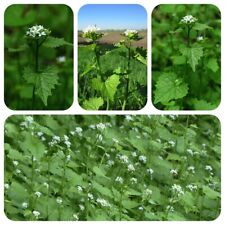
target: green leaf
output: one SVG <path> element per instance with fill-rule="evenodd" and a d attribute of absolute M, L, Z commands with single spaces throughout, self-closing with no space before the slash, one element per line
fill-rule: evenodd
<path fill-rule="evenodd" d="M 123 207 L 129 210 L 130 209 L 136 208 L 136 207 L 141 205 L 142 204 L 134 201 L 129 200 L 125 200 L 123 201 L 122 202 Z"/>
<path fill-rule="evenodd" d="M 182 54 L 182 55 L 186 57 L 187 61 L 187 62 L 191 67 L 194 73 L 196 70 L 196 66 L 197 66 L 200 59 L 203 55 L 203 48 L 199 46 L 196 45 L 192 47 L 186 47 L 182 46 L 180 49 L 180 51 Z"/>
<path fill-rule="evenodd" d="M 96 62 L 95 64 L 89 65 L 85 68 L 84 72 L 80 75 L 80 78 L 84 76 L 94 69 L 96 68 Z"/>
<path fill-rule="evenodd" d="M 171 72 L 169 73 L 165 73 L 160 76 L 156 84 L 155 97 L 154 104 L 159 103 L 157 102 L 166 103 L 174 99 L 178 99 L 182 98 L 187 95 L 188 91 L 188 85 L 184 82 L 182 78 L 178 78 L 176 74 Z"/>
<path fill-rule="evenodd" d="M 25 190 L 24 186 L 21 184 L 15 181 L 13 181 L 11 185 L 10 189 L 8 193 L 9 196 L 13 202 L 19 205 L 23 202 L 29 198 L 29 194 L 28 194 L 27 190 Z"/>
<path fill-rule="evenodd" d="M 199 31 L 203 31 L 207 29 L 213 29 L 213 28 L 205 24 L 197 23 L 196 22 L 193 28 L 195 30 Z"/>
<path fill-rule="evenodd" d="M 95 98 L 91 98 L 89 99 L 84 101 L 83 106 L 84 109 L 89 110 L 98 110 L 104 103 L 103 98 L 101 97 L 93 97 Z"/>
<path fill-rule="evenodd" d="M 25 67 L 23 74 L 23 77 L 28 84 L 33 84 L 33 86 L 36 82 L 36 78 L 38 75 L 37 73 L 33 72 L 33 70 L 29 67 Z"/>
<path fill-rule="evenodd" d="M 56 87 L 54 86 L 58 84 L 58 74 L 57 76 L 58 71 L 56 67 L 50 67 L 46 69 L 46 70 L 39 74 L 36 75 L 38 75 L 36 78 L 36 90 L 35 94 L 39 96 L 43 102 L 46 107 L 47 105 L 47 101 L 48 97 L 52 94 L 51 91 Z"/>
<path fill-rule="evenodd" d="M 27 132 L 24 135 L 24 140 L 19 143 L 21 150 L 26 154 L 31 153 L 31 155 L 35 157 L 38 161 L 39 160 L 44 156 L 45 149 L 46 150 L 45 146 L 41 141 L 41 140 Z"/>
<path fill-rule="evenodd" d="M 145 65 L 147 65 L 147 58 L 145 58 L 139 53 L 138 53 L 134 56 L 135 58 L 136 59 L 140 62 Z"/>
<path fill-rule="evenodd" d="M 113 75 L 109 77 L 105 82 L 105 93 L 106 97 L 107 97 L 112 101 L 114 100 L 114 96 L 117 90 L 117 87 L 120 83 L 120 79 L 119 75 Z"/>
<path fill-rule="evenodd" d="M 57 38 L 50 36 L 49 36 L 43 44 L 43 46 L 47 47 L 48 48 L 55 48 L 60 47 L 66 45 L 73 46 L 72 44 L 64 40 L 64 38 Z"/>
<path fill-rule="evenodd" d="M 186 58 L 185 57 L 180 55 L 181 56 L 172 56 L 171 58 L 173 62 L 174 65 L 182 65 L 186 63 Z"/>
<path fill-rule="evenodd" d="M 203 192 L 208 198 L 212 199 L 216 199 L 220 198 L 221 194 L 218 192 L 212 189 L 207 186 L 203 186 Z"/>
<path fill-rule="evenodd" d="M 217 59 L 215 58 L 210 58 L 207 64 L 207 68 L 208 68 L 215 73 L 216 72 L 218 71 L 219 67 L 218 62 L 217 64 Z"/>
<path fill-rule="evenodd" d="M 102 168 L 95 166 L 94 168 L 93 166 L 93 171 L 96 175 L 101 176 L 107 178 L 105 175 L 106 173 Z"/>
<path fill-rule="evenodd" d="M 8 51 L 11 53 L 16 53 L 21 52 L 26 50 L 28 46 L 26 45 L 22 45 L 17 48 L 8 48 Z"/>
<path fill-rule="evenodd" d="M 216 105 L 208 102 L 205 100 L 199 100 L 195 98 L 196 99 L 191 99 L 191 101 L 190 101 L 193 106 L 194 109 L 197 110 L 212 110 L 216 108 Z"/>
<path fill-rule="evenodd" d="M 104 82 L 102 81 L 100 76 L 97 76 L 97 78 L 93 78 L 91 81 L 91 85 L 94 90 L 102 92 L 100 91 L 102 91 L 104 86 Z"/>
<path fill-rule="evenodd" d="M 113 198 L 113 196 L 111 190 L 109 188 L 105 187 L 102 185 L 94 181 L 92 183 L 94 189 L 96 190 L 101 194 L 107 196 L 111 198 Z"/>

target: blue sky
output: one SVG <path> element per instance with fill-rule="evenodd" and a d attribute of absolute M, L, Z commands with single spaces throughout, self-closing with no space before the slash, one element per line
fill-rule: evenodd
<path fill-rule="evenodd" d="M 90 25 L 96 25 L 102 29 L 147 29 L 147 14 L 145 10 L 142 6 L 134 4 L 88 4 L 90 5 L 85 5 L 79 10 L 78 19 L 78 29 L 81 30 Z"/>

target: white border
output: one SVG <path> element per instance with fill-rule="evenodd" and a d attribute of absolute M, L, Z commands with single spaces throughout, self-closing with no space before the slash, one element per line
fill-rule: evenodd
<path fill-rule="evenodd" d="M 113 114 L 117 115 L 118 114 L 150 114 L 154 115 L 165 114 L 176 114 L 183 115 L 188 114 L 203 115 L 207 114 L 217 116 L 221 123 L 221 137 L 224 136 L 225 117 L 223 114 L 223 109 L 225 109 L 225 104 L 224 100 L 225 94 L 225 85 L 223 75 L 225 72 L 225 68 L 223 65 L 225 47 L 223 43 L 223 39 L 225 36 L 225 30 L 224 25 L 225 21 L 224 17 L 225 13 L 225 1 L 221 0 L 152 0 L 66 0 L 62 1 L 58 0 L 2 0 L 0 6 L 0 35 L 0 61 L 1 65 L 0 96 L 0 107 L 1 111 L 0 124 L 0 145 L 1 146 L 0 156 L 0 212 L 1 224 L 8 225 L 16 223 L 20 225 L 25 223 L 29 225 L 34 223 L 37 224 L 49 223 L 54 224 L 68 224 L 77 223 L 82 224 L 86 223 L 101 224 L 106 222 L 93 222 L 89 221 L 81 222 L 76 222 L 42 221 L 44 222 L 39 221 L 35 222 L 27 221 L 15 222 L 8 219 L 4 213 L 4 189 L 3 185 L 4 169 L 4 150 L 3 146 L 4 142 L 4 123 L 7 117 L 11 115 L 36 114 L 40 115 L 53 114 L 67 115 L 68 114 L 98 114 L 98 115 L 102 114 L 106 115 Z M 140 4 L 146 8 L 148 15 L 148 91 L 148 101 L 146 105 L 142 110 L 136 111 L 85 111 L 79 106 L 77 98 L 77 47 L 77 27 L 78 19 L 77 17 L 79 9 L 86 4 Z M 172 111 L 174 110 L 166 111 L 159 111 L 151 104 L 151 14 L 153 9 L 160 4 L 212 4 L 216 6 L 220 9 L 222 18 L 221 37 L 221 79 L 222 83 L 221 88 L 221 103 L 217 109 L 210 111 Z M 14 111 L 7 108 L 4 102 L 4 55 L 4 11 L 10 4 L 66 4 L 73 10 L 74 16 L 74 93 L 74 103 L 68 110 L 62 111 L 42 111 Z M 204 224 L 221 225 L 225 219 L 225 214 L 224 209 L 225 205 L 224 194 L 225 183 L 224 178 L 224 168 L 223 163 L 221 163 L 222 181 L 222 198 L 221 202 L 222 208 L 220 216 L 215 221 L 177 222 L 171 221 L 157 222 L 153 221 L 140 222 L 136 221 L 128 222 L 121 222 L 124 224 L 136 224 L 149 223 L 160 224 L 164 223 L 169 224 L 187 224 L 187 225 L 196 223 L 200 225 Z M 225 145 L 224 139 L 222 137 L 221 149 L 221 162 L 225 162 L 225 157 L 222 151 Z M 108 224 L 122 223 L 120 222 L 109 221 Z"/>

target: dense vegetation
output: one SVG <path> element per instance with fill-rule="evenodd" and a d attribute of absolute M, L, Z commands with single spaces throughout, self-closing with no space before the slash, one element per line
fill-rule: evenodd
<path fill-rule="evenodd" d="M 208 116 L 128 116 L 13 116 L 7 119 L 5 126 L 5 214 L 12 220 L 152 220 L 213 220 L 220 214 L 220 124 L 216 117 Z"/>
<path fill-rule="evenodd" d="M 153 96 L 152 94 L 153 103 L 158 109 L 175 110 L 183 109 L 196 110 L 209 110 L 214 109 L 220 104 L 220 92 L 221 72 L 220 68 L 221 60 L 221 18 L 220 11 L 214 5 L 199 5 L 161 5 L 155 8 L 152 14 L 152 66 Z"/>
<path fill-rule="evenodd" d="M 87 110 L 137 110 L 141 109 L 145 106 L 147 98 L 147 50 L 142 47 L 134 47 L 133 42 L 141 39 L 141 38 L 136 30 L 128 30 L 124 32 L 121 32 L 121 41 L 115 45 L 107 44 L 99 44 L 99 40 L 105 35 L 111 35 L 102 32 L 95 26 L 90 26 L 83 31 L 82 36 L 89 41 L 87 45 L 80 45 L 78 48 L 78 62 L 79 90 L 78 92 L 79 102 L 82 107 Z"/>
<path fill-rule="evenodd" d="M 7 8 L 4 15 L 5 34 L 4 38 L 5 48 L 5 103 L 11 109 L 19 110 L 48 109 L 67 109 L 72 105 L 73 99 L 73 48 L 71 43 L 73 42 L 73 14 L 70 8 L 64 5 L 24 5 L 12 5 Z M 65 27 L 67 28 L 65 33 Z"/>

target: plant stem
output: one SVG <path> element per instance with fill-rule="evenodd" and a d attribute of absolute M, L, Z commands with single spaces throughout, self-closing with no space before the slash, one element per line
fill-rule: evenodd
<path fill-rule="evenodd" d="M 46 170 L 48 170 L 47 175 L 47 185 L 48 183 L 47 189 L 48 187 L 47 194 L 47 211 L 46 209 L 47 213 L 47 220 L 49 220 L 49 204 L 48 206 L 49 199 L 50 189 L 49 191 L 50 181 L 50 157 L 48 157 L 48 163 L 47 161 L 48 165 L 48 169 Z"/>
<path fill-rule="evenodd" d="M 127 71 L 127 75 L 125 77 L 126 81 L 125 92 L 125 98 L 122 106 L 122 110 L 125 110 L 127 101 L 128 101 L 129 91 L 129 77 L 130 69 L 131 53 L 131 42 L 129 39 L 129 43 L 127 49 L 128 47 L 128 56 Z"/>
<path fill-rule="evenodd" d="M 100 57 L 97 47 L 98 47 L 96 42 L 93 44 L 95 45 L 94 48 L 95 58 L 96 56 L 97 68 L 100 75 L 101 73 L 101 68 L 100 61 Z"/>
<path fill-rule="evenodd" d="M 188 25 L 187 29 L 188 27 L 187 34 L 187 47 L 190 47 L 190 34 L 191 28 L 189 25 Z"/>
<path fill-rule="evenodd" d="M 39 58 L 38 60 L 39 56 L 39 49 L 40 45 L 39 44 L 39 40 L 37 39 L 35 43 L 35 73 L 38 73 L 39 67 Z M 33 84 L 32 99 L 32 105 L 31 109 L 33 110 L 34 109 L 35 99 L 35 84 Z"/>
<path fill-rule="evenodd" d="M 109 110 L 110 105 L 109 98 L 107 98 L 107 106 L 106 110 Z"/>

